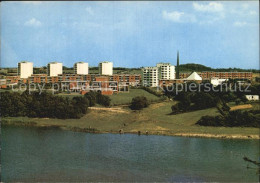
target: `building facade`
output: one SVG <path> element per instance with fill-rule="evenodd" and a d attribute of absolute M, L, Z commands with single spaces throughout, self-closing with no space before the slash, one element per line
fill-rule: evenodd
<path fill-rule="evenodd" d="M 113 63 L 111 62 L 106 62 L 108 61 L 99 63 L 99 67 L 98 65 L 99 70 L 99 74 L 102 75 L 113 75 Z"/>
<path fill-rule="evenodd" d="M 114 75 L 110 76 L 106 75 L 100 75 L 90 74 L 86 75 L 72 74 L 60 74 L 57 76 L 48 76 L 45 74 L 34 74 L 27 79 L 14 78 L 13 82 L 19 83 L 34 84 L 40 83 L 43 84 L 52 84 L 59 85 L 63 91 L 79 91 L 83 93 L 86 93 L 90 91 L 101 91 L 102 94 L 106 95 L 110 95 L 114 93 L 129 91 L 129 86 L 139 86 L 141 81 L 141 75 L 135 74 L 136 75 L 122 74 Z"/>
<path fill-rule="evenodd" d="M 156 67 L 158 67 L 160 74 L 160 78 L 158 79 L 175 79 L 175 66 L 170 64 L 171 63 L 157 63 Z"/>
<path fill-rule="evenodd" d="M 47 68 L 47 72 L 48 76 L 58 76 L 58 75 L 63 73 L 63 64 L 58 62 L 52 62 L 48 64 Z"/>
<path fill-rule="evenodd" d="M 19 62 L 18 65 L 18 76 L 20 76 L 20 78 L 24 78 L 25 79 L 32 75 L 33 73 L 33 63 L 31 62 Z"/>
<path fill-rule="evenodd" d="M 200 73 L 200 76 L 204 79 L 218 78 L 221 79 L 245 79 L 252 80 L 252 76 L 253 76 L 252 72 L 220 72 L 208 71 L 204 71 Z"/>
<path fill-rule="evenodd" d="M 89 72 L 88 73 L 89 68 L 88 63 L 82 62 L 78 62 L 74 64 L 74 73 L 77 74 L 87 75 Z"/>
<path fill-rule="evenodd" d="M 159 79 L 160 75 L 159 68 L 157 67 L 146 67 L 142 69 L 142 74 L 143 72 L 142 76 L 143 86 L 153 87 L 157 87 L 159 83 Z"/>
<path fill-rule="evenodd" d="M 171 80 L 175 79 L 175 66 L 170 64 L 171 63 L 158 63 L 157 62 L 156 67 L 146 67 L 142 69 L 142 76 L 143 86 L 154 87 L 160 86 L 159 85 L 159 80 Z"/>

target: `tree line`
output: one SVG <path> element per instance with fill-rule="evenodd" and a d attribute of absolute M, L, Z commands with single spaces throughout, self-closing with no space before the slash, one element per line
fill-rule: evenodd
<path fill-rule="evenodd" d="M 57 96 L 47 92 L 40 93 L 38 92 L 30 92 L 26 91 L 21 94 L 17 92 L 6 92 L 2 93 L 0 98 L 1 104 L 1 116 L 5 117 L 9 116 L 12 117 L 25 116 L 29 117 L 50 118 L 57 118 L 61 119 L 74 118 L 79 118 L 86 114 L 88 106 L 89 106 L 89 102 L 87 98 L 79 97 L 74 97 L 70 100 L 70 98 Z"/>
<path fill-rule="evenodd" d="M 180 72 L 181 71 L 191 71 L 189 72 L 195 71 L 199 72 L 206 71 L 225 72 L 248 72 L 259 73 L 260 71 L 259 69 L 248 69 L 234 68 L 236 67 L 232 68 L 213 68 L 209 67 L 199 64 L 191 63 L 187 63 L 189 64 L 183 64 L 179 65 Z"/>
<path fill-rule="evenodd" d="M 214 86 L 208 83 L 208 88 L 204 87 L 206 83 L 200 85 L 195 83 L 189 82 L 191 83 L 187 83 L 187 90 L 183 91 L 179 91 L 178 85 L 174 85 L 168 89 L 164 89 L 164 94 L 170 98 L 172 98 L 178 101 L 178 103 L 172 106 L 172 114 L 174 114 L 191 111 L 204 109 L 208 108 L 215 107 L 220 104 L 224 105 L 229 102 L 234 102 L 237 104 L 245 103 L 248 101 L 245 95 L 250 95 L 248 94 L 256 95 L 260 95 L 260 85 L 253 85 L 248 88 L 249 92 L 245 92 L 246 86 L 241 86 L 241 90 L 234 90 L 234 87 L 238 87 L 236 85 L 232 85 L 228 86 L 226 85 L 214 87 Z M 192 87 L 189 86 L 192 84 Z"/>
<path fill-rule="evenodd" d="M 43 92 L 41 93 L 37 92 L 33 92 L 29 93 L 27 90 L 22 93 L 14 92 L 5 92 L 1 93 L 0 101 L 1 105 L 0 112 L 2 117 L 8 117 L 8 116 L 12 117 L 25 116 L 29 117 L 50 118 L 68 119 L 71 118 L 79 118 L 86 114 L 89 106 L 94 106 L 96 103 L 105 106 L 110 106 L 110 98 L 101 94 L 97 92 L 90 92 L 84 95 L 84 97 L 80 96 L 73 97 L 72 99 L 65 97 L 54 95 L 48 92 Z"/>
<path fill-rule="evenodd" d="M 226 113 L 216 116 L 211 116 L 205 115 L 207 116 L 202 116 L 201 118 L 196 124 L 203 126 L 215 126 L 234 127 L 255 127 L 260 128 L 260 110 L 250 110 L 248 111 L 237 110 L 233 111 L 229 111 Z"/>

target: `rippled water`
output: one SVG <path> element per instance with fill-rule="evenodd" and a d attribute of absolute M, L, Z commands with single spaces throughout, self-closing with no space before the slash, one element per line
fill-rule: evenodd
<path fill-rule="evenodd" d="M 112 134 L 92 134 L 64 131 L 56 129 L 47 129 L 4 126 L 2 129 L 1 141 L 2 145 L 1 160 L 2 166 L 2 181 L 92 181 L 199 181 L 222 181 L 243 182 L 258 181 L 257 167 L 248 163 L 243 160 L 244 155 L 257 161 L 259 157 L 259 142 L 256 140 L 243 140 L 211 139 L 178 137 L 160 136 L 142 136 L 127 134 L 122 135 Z M 251 167 L 247 169 L 247 164 Z"/>

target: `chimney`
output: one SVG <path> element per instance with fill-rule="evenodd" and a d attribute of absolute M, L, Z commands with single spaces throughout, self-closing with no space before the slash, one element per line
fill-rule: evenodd
<path fill-rule="evenodd" d="M 176 75 L 176 79 L 180 79 L 179 76 L 179 51 L 177 51 L 177 62 Z"/>

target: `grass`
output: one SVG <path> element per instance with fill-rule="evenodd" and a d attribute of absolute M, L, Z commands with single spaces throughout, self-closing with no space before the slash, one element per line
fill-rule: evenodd
<path fill-rule="evenodd" d="M 160 98 L 142 89 L 130 89 L 130 91 L 129 92 L 114 94 L 110 96 L 111 100 L 111 104 L 114 105 L 130 104 L 132 100 L 133 97 L 140 96 L 145 96 L 148 100 L 152 102 L 159 101 L 160 99 Z"/>
<path fill-rule="evenodd" d="M 136 133 L 139 131 L 144 134 L 147 130 L 149 134 L 170 135 L 199 136 L 204 137 L 239 138 L 248 138 L 248 136 L 255 138 L 259 138 L 259 128 L 223 127 L 203 127 L 195 124 L 203 115 L 219 115 L 217 109 L 213 108 L 174 115 L 168 115 L 171 111 L 171 106 L 176 103 L 173 101 L 167 101 L 169 102 L 164 102 L 153 104 L 141 111 L 132 111 L 128 108 L 121 108 L 126 112 L 121 113 L 106 111 L 89 110 L 88 114 L 79 119 L 69 119 L 65 120 L 57 119 L 32 118 L 24 117 L 12 118 L 10 117 L 1 119 L 5 123 L 7 122 L 17 124 L 32 124 L 36 123 L 37 126 L 60 126 L 65 129 L 73 130 L 73 128 L 85 129 L 90 127 L 96 129 L 100 132 L 109 133 L 117 133 L 121 129 L 127 133 Z"/>
<path fill-rule="evenodd" d="M 161 100 L 162 99 L 142 89 L 130 89 L 130 91 L 129 92 L 121 93 L 116 94 L 116 93 L 108 97 L 112 98 L 111 99 L 111 105 L 123 105 L 130 104 L 132 100 L 133 97 L 139 96 L 143 96 L 147 97 L 148 100 L 152 102 L 157 102 Z M 71 99 L 76 96 L 84 96 L 78 93 L 74 93 L 68 94 L 64 93 L 60 93 L 56 95 L 64 97 L 69 97 Z"/>

